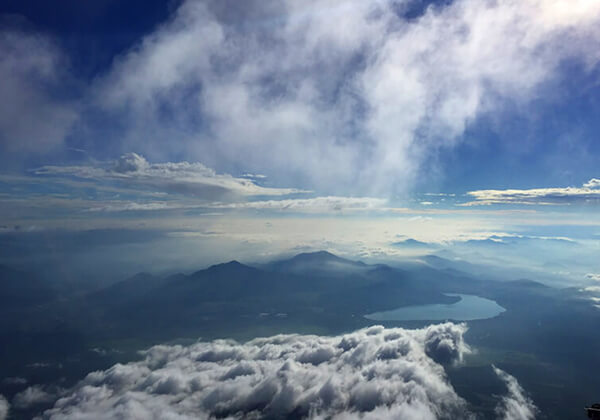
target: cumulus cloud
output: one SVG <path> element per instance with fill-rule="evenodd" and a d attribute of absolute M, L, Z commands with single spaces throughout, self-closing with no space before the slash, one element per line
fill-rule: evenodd
<path fill-rule="evenodd" d="M 442 364 L 458 362 L 468 349 L 462 338 L 467 326 L 448 323 L 417 330 L 389 329 L 377 326 L 334 337 L 303 335 L 281 335 L 253 340 L 243 344 L 228 340 L 200 342 L 188 347 L 160 345 L 146 351 L 144 360 L 126 364 L 118 364 L 107 370 L 91 373 L 67 395 L 57 401 L 54 407 L 41 416 L 46 419 L 109 418 L 246 418 L 301 416 L 316 418 L 361 418 L 365 419 L 406 418 L 434 419 L 439 418 L 470 418 L 466 403 L 456 393 L 447 380 Z"/>
<path fill-rule="evenodd" d="M 32 153 L 45 152 L 61 144 L 77 117 L 74 104 L 60 91 L 65 88 L 67 77 L 65 70 L 67 60 L 51 39 L 22 29 L 18 21 L 8 25 L 3 19 L 0 23 L 0 95 L 0 148 L 12 153 Z"/>
<path fill-rule="evenodd" d="M 6 398 L 1 395 L 0 396 L 0 420 L 4 420 L 8 417 L 10 406 L 10 405 L 6 399 Z"/>
<path fill-rule="evenodd" d="M 476 200 L 462 204 L 465 206 L 499 204 L 518 204 L 547 205 L 568 204 L 580 202 L 595 203 L 600 202 L 600 184 L 598 184 L 596 179 L 592 179 L 581 187 L 547 188 L 542 188 L 521 190 L 517 189 L 499 190 L 484 190 L 470 191 L 467 194 Z"/>
<path fill-rule="evenodd" d="M 103 166 L 43 166 L 34 172 L 38 175 L 63 175 L 98 181 L 116 181 L 128 185 L 152 189 L 165 192 L 186 195 L 209 200 L 232 198 L 243 196 L 282 195 L 306 192 L 301 190 L 289 188 L 270 188 L 257 185 L 254 181 L 244 178 L 237 178 L 227 174 L 218 174 L 212 169 L 207 167 L 201 163 L 178 162 L 150 163 L 141 155 L 134 153 L 128 153 L 123 155 L 118 159 Z"/>
<path fill-rule="evenodd" d="M 594 178 L 593 178 L 583 185 L 586 188 L 600 188 L 600 179 Z"/>
<path fill-rule="evenodd" d="M 168 137 L 170 148 L 210 162 L 243 162 L 251 170 L 267 170 L 270 178 L 302 179 L 307 185 L 379 191 L 405 187 L 417 174 L 421 160 L 432 150 L 455 143 L 469 124 L 482 114 L 499 111 L 508 100 L 522 103 L 543 97 L 542 89 L 558 77 L 562 62 L 572 59 L 584 63 L 584 67 L 593 68 L 600 57 L 595 46 L 600 38 L 600 3 L 587 0 L 457 0 L 452 3 L 428 8 L 420 17 L 405 18 L 406 0 L 352 1 L 251 1 L 235 12 L 215 2 L 185 1 L 170 19 L 117 60 L 115 67 L 96 84 L 98 102 L 104 109 L 127 116 L 129 130 L 123 135 L 130 149 L 152 151 Z"/>
<path fill-rule="evenodd" d="M 530 398 L 525 395 L 525 392 L 518 382 L 513 376 L 498 368 L 493 366 L 494 371 L 499 378 L 505 383 L 508 390 L 507 395 L 503 396 L 501 401 L 496 410 L 497 414 L 503 419 L 508 420 L 534 420 L 538 409 Z"/>

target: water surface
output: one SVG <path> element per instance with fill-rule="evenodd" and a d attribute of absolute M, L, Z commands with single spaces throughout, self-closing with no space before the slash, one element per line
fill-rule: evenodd
<path fill-rule="evenodd" d="M 364 316 L 366 318 L 377 321 L 407 321 L 430 320 L 443 320 L 466 321 L 493 318 L 506 310 L 492 300 L 473 295 L 459 294 L 446 294 L 446 296 L 456 296 L 460 297 L 460 301 L 450 304 L 431 304 L 408 306 L 392 310 L 372 313 Z"/>

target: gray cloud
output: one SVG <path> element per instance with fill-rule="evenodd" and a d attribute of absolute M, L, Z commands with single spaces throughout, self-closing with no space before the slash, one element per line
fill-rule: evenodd
<path fill-rule="evenodd" d="M 446 377 L 441 363 L 457 363 L 468 350 L 462 338 L 467 326 L 447 323 L 418 330 L 388 329 L 378 326 L 335 337 L 325 337 L 305 335 L 283 335 L 258 339 L 242 344 L 229 340 L 197 343 L 188 347 L 160 345 L 147 350 L 143 361 L 125 364 L 118 364 L 107 370 L 91 373 L 67 395 L 57 401 L 54 407 L 41 416 L 46 419 L 109 418 L 176 418 L 183 419 L 225 417 L 232 418 L 259 418 L 263 416 L 285 417 L 290 415 L 317 418 L 362 418 L 366 419 L 403 418 L 433 419 L 438 418 L 470 418 L 466 403 L 455 392 Z"/>
<path fill-rule="evenodd" d="M 66 88 L 68 77 L 65 73 L 67 60 L 53 41 L 39 34 L 30 33 L 13 26 L 2 26 L 0 21 L 0 97 L 0 148 L 12 153 L 32 153 L 46 152 L 62 143 L 77 117 L 74 104 L 59 91 Z"/>
<path fill-rule="evenodd" d="M 519 204 L 548 205 L 567 204 L 580 202 L 595 203 L 600 202 L 600 184 L 597 179 L 592 179 L 581 187 L 572 187 L 542 188 L 521 190 L 519 189 L 497 190 L 479 190 L 466 193 L 476 200 L 462 204 L 464 206 L 499 204 Z"/>
<path fill-rule="evenodd" d="M 1 395 L 0 396 L 0 420 L 5 420 L 8 416 L 10 408 L 10 405 L 6 399 L 6 398 Z"/>
<path fill-rule="evenodd" d="M 506 384 L 508 391 L 507 395 L 503 396 L 501 401 L 496 410 L 497 414 L 504 420 L 533 420 L 535 417 L 538 410 L 531 399 L 525 395 L 525 392 L 513 376 L 498 368 L 493 366 L 494 371 L 502 381 Z"/>
<path fill-rule="evenodd" d="M 19 409 L 25 409 L 37 404 L 51 402 L 57 400 L 57 393 L 49 392 L 40 385 L 33 385 L 18 393 L 14 397 L 12 401 L 13 406 Z"/>
<path fill-rule="evenodd" d="M 28 382 L 26 378 L 20 377 L 7 377 L 2 380 L 2 384 L 15 385 L 24 385 Z"/>

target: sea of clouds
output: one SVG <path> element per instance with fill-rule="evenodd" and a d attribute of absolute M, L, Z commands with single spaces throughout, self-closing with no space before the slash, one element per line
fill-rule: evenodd
<path fill-rule="evenodd" d="M 461 362 L 464 355 L 471 351 L 462 338 L 467 329 L 465 324 L 444 323 L 415 330 L 374 326 L 339 336 L 283 335 L 256 339 L 242 344 L 232 340 L 217 340 L 210 342 L 198 342 L 190 346 L 172 345 L 157 345 L 144 352 L 143 360 L 126 364 L 117 364 L 107 370 L 93 372 L 55 402 L 55 406 L 41 414 L 41 419 L 135 419 L 260 418 L 409 419 L 474 418 L 466 401 L 457 394 L 446 377 L 444 366 Z M 498 369 L 496 373 L 507 383 L 508 393 L 499 403 L 497 412 L 500 418 L 532 419 L 536 409 L 513 377 Z M 520 396 L 511 395 L 511 386 Z M 528 406 L 519 411 L 520 403 Z M 513 413 L 524 413 L 521 418 Z"/>

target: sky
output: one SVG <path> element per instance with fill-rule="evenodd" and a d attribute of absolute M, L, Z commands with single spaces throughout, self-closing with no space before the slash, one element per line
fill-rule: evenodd
<path fill-rule="evenodd" d="M 121 268 L 118 276 L 144 269 L 177 270 L 233 259 L 256 261 L 304 250 L 325 249 L 374 261 L 407 258 L 427 250 L 451 259 L 524 268 L 513 275 L 537 276 L 546 281 L 593 287 L 600 270 L 594 256 L 600 248 L 600 142 L 598 138 L 600 103 L 600 3 L 594 0 L 463 0 L 427 2 L 418 0 L 224 1 L 67 1 L 51 5 L 33 0 L 3 2 L 0 12 L 0 238 L 5 252 L 0 262 L 16 264 L 54 263 L 106 270 L 107 261 Z"/>

